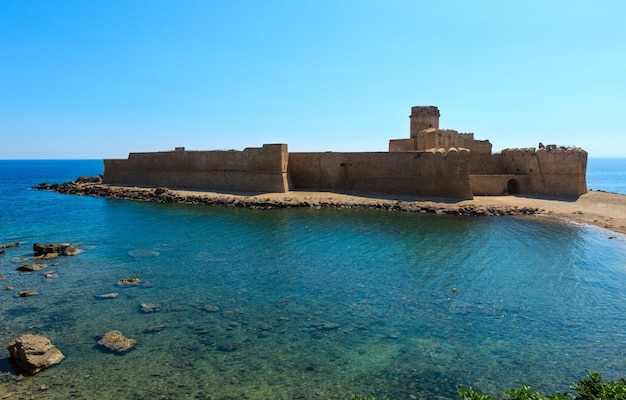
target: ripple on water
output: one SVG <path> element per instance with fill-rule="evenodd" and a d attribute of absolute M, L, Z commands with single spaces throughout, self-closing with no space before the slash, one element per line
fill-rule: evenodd
<path fill-rule="evenodd" d="M 97 229 L 81 232 L 86 251 L 72 258 L 60 259 L 54 267 L 60 278 L 48 281 L 40 274 L 18 275 L 8 253 L 0 261 L 5 284 L 40 293 L 32 298 L 15 298 L 11 292 L 0 293 L 0 305 L 12 322 L 2 329 L 6 342 L 26 332 L 46 335 L 67 357 L 61 364 L 33 378 L 1 383 L 6 390 L 52 399 L 70 398 L 101 399 L 134 398 L 347 399 L 350 393 L 396 398 L 425 397 L 454 398 L 457 386 L 471 386 L 497 395 L 499 390 L 528 384 L 541 391 L 564 391 L 588 369 L 616 379 L 624 371 L 626 340 L 620 333 L 626 326 L 626 295 L 616 288 L 626 286 L 625 243 L 599 239 L 595 230 L 542 220 L 514 218 L 463 218 L 383 212 L 316 210 L 277 210 L 267 211 L 159 205 L 116 201 L 95 205 L 100 212 L 92 213 Z M 98 351 L 96 343 L 110 329 L 137 340 L 136 349 L 122 356 Z M 119 288 L 115 284 L 120 278 L 132 276 L 150 284 Z M 117 293 L 103 302 L 101 295 Z M 154 251 L 154 243 L 168 243 Z"/>

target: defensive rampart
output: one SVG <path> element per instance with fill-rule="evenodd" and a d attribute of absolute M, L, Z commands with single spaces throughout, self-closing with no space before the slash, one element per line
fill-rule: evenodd
<path fill-rule="evenodd" d="M 317 153 L 289 153 L 289 174 L 293 190 L 339 190 L 362 191 L 464 199 L 472 199 L 469 175 L 470 152 L 465 150 L 450 149 L 450 151 L 416 152 L 397 152 L 339 153 L 335 152 Z"/>
<path fill-rule="evenodd" d="M 286 144 L 267 144 L 260 148 L 247 148 L 242 151 L 186 151 L 180 147 L 176 151 L 145 153 L 130 153 L 127 159 L 104 159 L 105 169 L 102 182 L 115 185 L 165 187 L 181 189 L 208 190 L 227 190 L 253 192 L 285 192 L 289 190 L 287 171 L 288 153 Z"/>
<path fill-rule="evenodd" d="M 566 196 L 578 196 L 587 192 L 586 185 L 586 174 L 587 154 L 584 150 L 576 148 L 539 148 L 525 148 L 523 149 L 505 149 L 500 153 L 487 156 L 476 157 L 472 153 L 472 161 L 471 182 L 474 195 L 501 195 L 505 193 L 561 195 Z"/>
<path fill-rule="evenodd" d="M 439 129 L 439 109 L 433 106 L 417 106 L 412 108 L 410 139 L 397 139 L 389 141 L 389 152 L 364 152 L 288 153 L 286 144 L 265 145 L 261 148 L 248 148 L 242 151 L 185 151 L 183 147 L 169 152 L 145 153 L 131 153 L 127 160 L 105 160 L 104 183 L 115 185 L 165 187 L 177 189 L 228 190 L 242 192 L 286 192 L 290 190 L 316 190 L 359 191 L 463 199 L 471 199 L 474 195 L 539 194 L 577 196 L 586 193 L 586 174 L 587 154 L 583 149 L 540 145 L 540 148 L 508 149 L 496 154 L 491 153 L 492 144 L 487 140 L 476 140 L 473 133 L 460 133 L 454 130 Z"/>

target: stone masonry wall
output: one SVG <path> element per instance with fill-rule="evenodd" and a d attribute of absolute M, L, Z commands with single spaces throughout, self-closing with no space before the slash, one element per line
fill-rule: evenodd
<path fill-rule="evenodd" d="M 586 179 L 587 151 L 576 148 L 558 148 L 550 150 L 543 148 L 538 150 L 531 149 L 504 149 L 500 155 L 500 164 L 503 169 L 503 173 L 517 173 L 528 174 L 528 187 L 521 187 L 519 193 L 529 193 L 574 196 L 578 196 L 587 192 Z"/>
<path fill-rule="evenodd" d="M 133 186 L 166 187 L 180 189 L 211 190 L 226 190 L 252 192 L 285 192 L 289 190 L 287 171 L 288 153 L 286 144 L 267 144 L 260 148 L 248 148 L 241 151 L 185 151 L 179 148 L 175 151 L 147 153 L 130 153 L 127 159 L 112 159 L 104 160 L 105 167 L 103 182 L 107 184 Z"/>
<path fill-rule="evenodd" d="M 289 173 L 293 190 L 337 190 L 360 191 L 465 199 L 472 199 L 472 194 L 469 177 L 470 153 L 464 150 L 451 149 L 447 154 L 442 151 L 431 152 L 393 153 L 380 152 L 362 153 L 289 153 Z"/>
<path fill-rule="evenodd" d="M 579 196 L 587 192 L 586 177 L 587 152 L 581 149 L 573 148 L 559 148 L 548 150 L 544 148 L 537 150 L 533 148 L 523 148 L 519 149 L 506 149 L 498 154 L 476 156 L 472 154 L 471 176 L 472 188 L 474 195 L 500 195 L 508 190 L 507 182 L 511 180 L 515 181 L 516 192 L 522 194 L 539 194 L 563 196 Z"/>

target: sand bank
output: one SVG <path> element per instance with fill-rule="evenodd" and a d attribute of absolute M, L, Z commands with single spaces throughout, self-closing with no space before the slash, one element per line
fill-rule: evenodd
<path fill-rule="evenodd" d="M 577 223 L 589 224 L 615 232 L 626 234 L 626 195 L 617 194 L 600 191 L 591 191 L 579 197 L 558 197 L 527 195 L 489 196 L 477 196 L 472 200 L 435 199 L 372 193 L 342 193 L 322 191 L 311 192 L 303 191 L 293 191 L 285 193 L 233 193 L 172 190 L 164 188 L 144 188 L 111 186 L 90 182 L 70 182 L 56 185 L 40 185 L 35 189 L 56 191 L 62 193 L 131 199 L 164 203 L 175 203 L 221 205 L 256 208 L 312 207 L 317 208 L 337 207 L 382 209 L 417 212 L 432 212 L 450 214 L 473 215 L 536 215 L 540 217 L 550 217 Z"/>

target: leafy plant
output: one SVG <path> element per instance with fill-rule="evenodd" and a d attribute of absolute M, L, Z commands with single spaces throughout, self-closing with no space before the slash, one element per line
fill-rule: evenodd
<path fill-rule="evenodd" d="M 611 381 L 607 382 L 603 381 L 600 374 L 587 372 L 587 379 L 582 379 L 576 384 L 570 387 L 578 393 L 576 396 L 568 393 L 559 393 L 548 395 L 544 395 L 535 391 L 530 386 L 521 386 L 518 390 L 515 389 L 503 392 L 507 399 L 512 400 L 626 400 L 626 380 L 622 379 L 616 382 Z M 460 400 L 494 400 L 490 396 L 481 394 L 470 388 L 459 388 L 457 391 Z"/>

